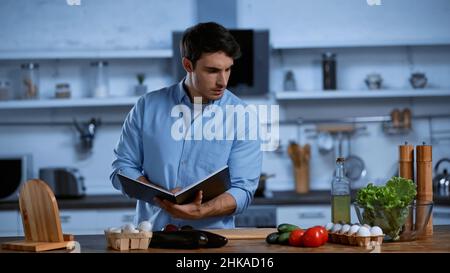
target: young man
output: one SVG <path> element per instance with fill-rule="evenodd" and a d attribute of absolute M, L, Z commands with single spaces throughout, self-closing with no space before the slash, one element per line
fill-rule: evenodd
<path fill-rule="evenodd" d="M 183 66 L 186 71 L 186 77 L 179 83 L 172 86 L 148 93 L 140 98 L 125 120 L 120 138 L 114 151 L 115 159 L 112 164 L 113 170 L 110 178 L 114 187 L 121 190 L 120 185 L 116 177 L 117 172 L 138 180 L 146 182 L 150 181 L 174 192 L 202 179 L 223 166 L 228 165 L 231 179 L 231 189 L 207 202 L 202 202 L 202 192 L 198 192 L 196 199 L 192 203 L 180 205 L 156 198 L 153 204 L 137 200 L 137 223 L 146 220 L 153 222 L 153 230 L 160 230 L 170 223 L 178 226 L 189 225 L 195 228 L 234 228 L 234 216 L 243 212 L 251 202 L 258 183 L 261 170 L 262 156 L 259 140 L 237 138 L 239 128 L 234 125 L 232 139 L 227 138 L 210 140 L 188 136 L 189 132 L 195 132 L 196 119 L 208 120 L 205 110 L 212 105 L 225 111 L 226 107 L 240 105 L 245 107 L 245 103 L 226 89 L 234 60 L 240 56 L 239 46 L 229 31 L 219 24 L 210 22 L 195 25 L 185 31 L 180 45 Z M 182 140 L 174 138 L 173 125 L 179 116 L 174 117 L 172 112 L 182 106 L 192 110 L 201 104 L 201 114 L 190 117 L 195 121 L 186 123 L 188 128 L 186 135 Z M 243 129 L 248 133 L 248 126 Z"/>

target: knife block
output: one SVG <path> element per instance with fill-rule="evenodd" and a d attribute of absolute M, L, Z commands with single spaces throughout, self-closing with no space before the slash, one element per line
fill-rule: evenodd
<path fill-rule="evenodd" d="M 31 251 L 36 252 L 63 248 L 70 249 L 74 248 L 76 244 L 72 235 L 63 235 L 59 215 L 59 211 L 56 199 L 50 187 L 45 182 L 35 179 L 26 182 L 21 188 L 19 198 L 19 203 L 25 236 L 25 240 L 8 242 L 2 244 L 2 248 L 6 249 L 24 251 Z"/>

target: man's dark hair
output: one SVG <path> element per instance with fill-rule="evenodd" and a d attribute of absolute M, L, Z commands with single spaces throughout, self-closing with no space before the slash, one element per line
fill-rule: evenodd
<path fill-rule="evenodd" d="M 183 34 L 183 36 L 180 45 L 181 56 L 187 58 L 192 62 L 194 67 L 197 61 L 203 53 L 213 53 L 221 51 L 231 58 L 236 59 L 241 56 L 240 46 L 239 45 L 229 31 L 224 27 L 214 22 L 208 22 L 204 23 L 200 23 L 187 29 Z"/>

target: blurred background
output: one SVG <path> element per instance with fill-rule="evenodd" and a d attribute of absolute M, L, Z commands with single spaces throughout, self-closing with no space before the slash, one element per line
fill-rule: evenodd
<path fill-rule="evenodd" d="M 285 197 L 288 203 L 275 202 L 278 192 L 310 193 L 329 192 L 337 155 L 347 158 L 346 170 L 354 190 L 370 183 L 381 184 L 398 172 L 398 146 L 407 142 L 413 145 L 427 144 L 433 146 L 433 177 L 443 174 L 450 162 L 450 2 L 446 0 L 348 0 L 344 1 L 324 0 L 228 0 L 131 0 L 127 1 L 95 0 L 2 0 L 0 4 L 0 158 L 2 174 L 9 170 L 10 174 L 0 178 L 1 200 L 8 203 L 17 201 L 17 184 L 12 180 L 23 181 L 36 177 L 45 178 L 61 197 L 99 197 L 112 198 L 121 194 L 113 188 L 109 180 L 114 147 L 119 137 L 125 116 L 141 95 L 180 81 L 180 60 L 177 42 L 182 31 L 198 22 L 215 21 L 229 28 L 244 48 L 244 57 L 235 63 L 241 70 L 232 75 L 229 89 L 250 104 L 279 105 L 280 145 L 273 151 L 264 152 L 263 173 L 258 196 L 265 200 L 256 202 L 254 207 L 268 206 L 273 212 L 271 220 L 264 220 L 260 226 L 273 226 L 273 221 L 283 221 L 275 212 L 280 206 L 297 205 L 298 196 Z M 301 146 L 308 167 L 307 190 L 300 191 L 289 149 L 294 144 Z M 116 209 L 126 209 L 125 218 L 132 214 L 134 205 L 111 199 L 111 213 Z M 438 181 L 435 189 L 448 199 L 448 183 L 439 189 Z M 313 196 L 308 201 L 327 208 L 327 202 Z M 99 209 L 105 204 L 88 203 L 83 209 Z M 66 208 L 77 209 L 76 200 Z M 16 211 L 10 217 L 17 217 Z"/>

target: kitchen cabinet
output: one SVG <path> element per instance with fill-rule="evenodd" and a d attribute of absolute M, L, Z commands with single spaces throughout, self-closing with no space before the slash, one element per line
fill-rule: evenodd
<path fill-rule="evenodd" d="M 314 48 L 362 46 L 428 45 L 445 44 L 450 43 L 450 33 L 447 28 L 450 23 L 448 12 L 450 5 L 449 0 L 434 0 L 432 4 L 426 1 L 416 0 L 404 0 L 388 1 L 380 0 L 380 5 L 370 5 L 364 0 L 330 1 L 324 0 L 313 1 L 301 0 L 287 0 L 280 4 L 276 1 L 264 0 L 245 0 L 239 1 L 238 10 L 241 15 L 240 26 L 265 29 L 269 29 L 271 33 L 271 42 L 275 48 Z"/>
<path fill-rule="evenodd" d="M 276 206 L 268 205 L 259 205 L 257 206 L 250 206 L 241 214 L 235 217 L 235 223 L 236 227 L 276 227 Z"/>
<path fill-rule="evenodd" d="M 128 223 L 134 223 L 134 219 L 136 214 L 136 212 L 135 208 L 131 208 L 129 209 L 118 209 L 98 210 L 99 224 L 100 233 L 103 233 L 103 230 L 110 227 L 120 227 Z"/>
<path fill-rule="evenodd" d="M 15 236 L 20 235 L 19 232 L 19 220 L 21 221 L 20 217 L 20 213 L 17 211 L 1 211 L 0 214 L 0 236 Z"/>
<path fill-rule="evenodd" d="M 134 223 L 135 208 L 131 209 L 104 209 L 106 210 L 74 209 L 60 210 L 60 219 L 63 233 L 76 235 L 91 234 L 103 234 L 105 229 L 109 227 L 120 227 L 127 223 Z M 23 231 L 21 219 L 19 219 L 19 235 L 23 235 Z"/>

